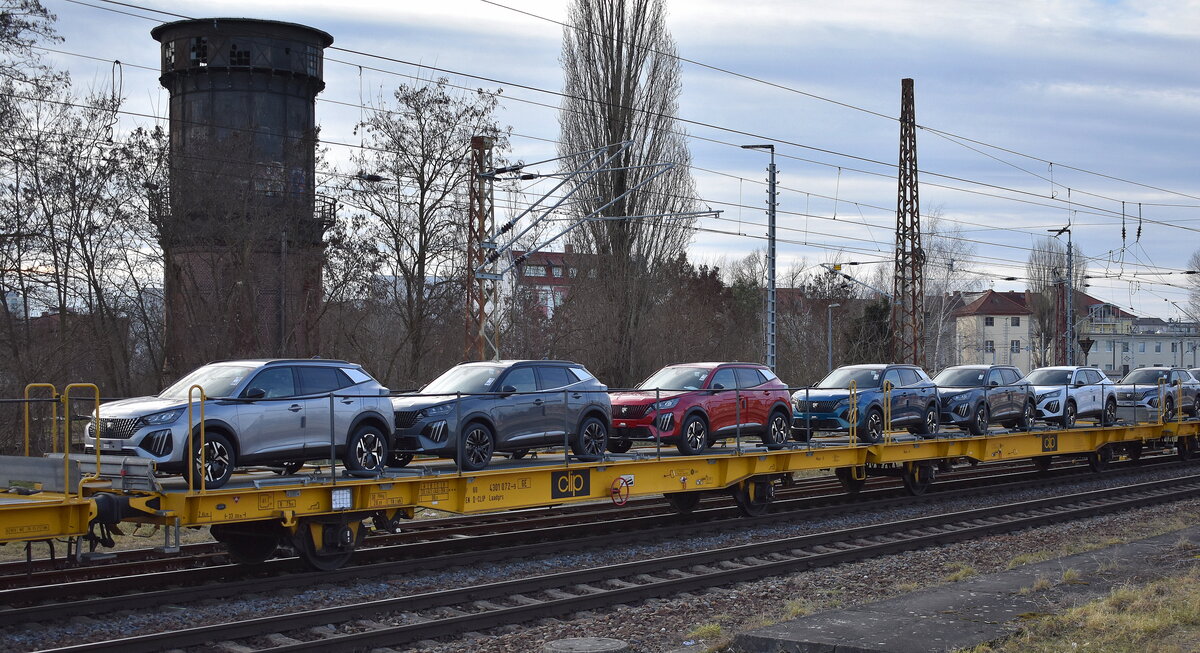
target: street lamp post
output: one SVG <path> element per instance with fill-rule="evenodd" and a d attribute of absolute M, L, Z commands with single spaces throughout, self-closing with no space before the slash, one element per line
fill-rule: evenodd
<path fill-rule="evenodd" d="M 765 322 L 766 354 L 766 365 L 774 370 L 776 363 L 776 204 L 776 178 L 775 149 L 773 144 L 753 144 L 740 146 L 744 149 L 766 149 L 770 154 L 770 162 L 768 168 L 768 200 L 767 204 L 768 222 L 768 240 L 767 267 L 768 281 Z"/>
<path fill-rule="evenodd" d="M 840 306 L 840 303 L 832 303 L 827 306 L 827 371 L 832 372 L 833 363 L 832 342 L 833 338 L 832 325 L 832 309 Z"/>

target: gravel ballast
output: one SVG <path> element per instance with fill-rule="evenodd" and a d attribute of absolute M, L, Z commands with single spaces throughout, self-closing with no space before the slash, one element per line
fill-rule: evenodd
<path fill-rule="evenodd" d="M 404 651 L 507 653 L 539 650 L 546 642 L 571 637 L 608 637 L 627 641 L 635 652 L 711 649 L 738 632 L 811 612 L 880 600 L 969 575 L 1006 569 L 1015 562 L 1035 561 L 1181 528 L 1200 522 L 1200 501 L 1189 500 L 1113 515 L 1109 515 L 809 571 L 583 614 L 508 627 L 452 640 L 397 647 Z M 120 598 L 113 599 L 111 612 L 58 624 L 33 624 L 0 630 L 9 650 L 34 650 L 297 611 L 628 561 L 659 555 L 674 554 L 941 513 L 1180 476 L 1186 472 L 1148 468 L 1133 475 L 1080 477 L 1078 481 L 1048 489 L 1026 490 L 979 498 L 962 497 L 871 513 L 846 514 L 802 523 L 784 522 L 660 543 L 632 545 L 626 549 L 561 552 L 538 558 L 396 576 L 338 586 L 320 585 L 305 589 L 159 608 L 152 613 L 120 611 Z M 363 615 L 384 625 L 405 623 L 406 615 Z"/>

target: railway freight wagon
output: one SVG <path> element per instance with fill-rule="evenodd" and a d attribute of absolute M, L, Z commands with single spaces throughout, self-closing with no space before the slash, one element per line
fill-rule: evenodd
<path fill-rule="evenodd" d="M 1045 468 L 1053 458 L 1083 458 L 1099 473 L 1113 460 L 1158 452 L 1189 460 L 1197 453 L 1200 420 L 1177 413 L 1173 422 L 1159 416 L 1149 423 L 1006 431 L 938 433 L 922 436 L 887 431 L 878 443 L 863 441 L 852 428 L 845 436 L 766 444 L 735 432 L 724 447 L 689 456 L 658 444 L 582 460 L 569 446 L 531 458 L 497 460 L 485 470 L 467 471 L 450 459 L 419 459 L 403 467 L 388 467 L 369 473 L 346 469 L 335 460 L 287 474 L 266 470 L 238 474 L 220 489 L 206 488 L 202 475 L 160 476 L 151 461 L 134 456 L 69 453 L 71 419 L 61 420 L 62 432 L 51 438 L 50 454 L 0 457 L 0 477 L 11 490 L 0 504 L 0 541 L 7 543 L 67 540 L 73 562 L 87 560 L 101 546 L 112 543 L 107 530 L 118 525 L 125 530 L 149 524 L 162 529 L 162 554 L 177 552 L 182 529 L 207 527 L 237 561 L 256 562 L 291 550 L 317 570 L 343 566 L 371 531 L 394 532 L 421 507 L 469 515 L 591 501 L 610 501 L 619 506 L 636 497 L 663 496 L 679 512 L 691 512 L 706 493 L 730 494 L 744 515 L 760 515 L 769 511 L 777 489 L 791 481 L 797 471 L 832 470 L 848 492 L 858 491 L 870 476 L 899 476 L 910 493 L 922 493 L 934 482 L 939 465 L 951 460 L 982 462 L 1032 459 Z M 98 402 L 99 391 L 93 385 L 72 385 L 61 390 L 43 385 L 28 388 L 24 401 L 49 403 L 59 415 L 71 415 L 72 403 L 84 393 Z M 352 393 L 329 392 L 328 401 L 355 399 Z M 188 424 L 203 424 L 199 415 L 190 415 Z M 197 427 L 195 436 L 204 442 L 204 429 Z M 26 441 L 31 437 L 28 418 L 24 426 Z"/>

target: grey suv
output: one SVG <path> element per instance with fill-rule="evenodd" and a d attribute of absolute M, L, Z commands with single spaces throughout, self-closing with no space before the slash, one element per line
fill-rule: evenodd
<path fill-rule="evenodd" d="M 396 463 L 404 463 L 412 454 L 423 453 L 456 458 L 463 470 L 476 471 L 486 467 L 497 450 L 519 454 L 531 448 L 567 443 L 578 458 L 589 461 L 601 459 L 608 439 L 611 409 L 607 388 L 580 364 L 564 361 L 536 361 L 493 361 L 462 364 L 448 370 L 415 394 L 393 397 Z"/>
<path fill-rule="evenodd" d="M 100 405 L 100 448 L 101 454 L 133 455 L 153 459 L 163 471 L 187 470 L 188 423 L 187 411 L 190 386 L 201 385 L 208 399 L 204 407 L 205 442 L 203 471 L 206 488 L 219 488 L 227 482 L 236 467 L 251 463 L 283 466 L 284 471 L 295 471 L 305 460 L 329 458 L 331 439 L 330 392 L 352 396 L 337 396 L 332 403 L 336 452 L 349 470 L 362 471 L 381 469 L 387 459 L 391 409 L 388 391 L 359 366 L 344 361 L 307 359 L 299 360 L 240 360 L 212 363 L 194 370 L 158 395 L 121 400 Z M 200 443 L 198 423 L 193 426 L 193 453 L 188 457 L 199 475 Z M 89 423 L 84 436 L 85 451 L 95 452 L 94 424 Z M 199 404 L 193 406 L 193 420 L 200 422 Z"/>

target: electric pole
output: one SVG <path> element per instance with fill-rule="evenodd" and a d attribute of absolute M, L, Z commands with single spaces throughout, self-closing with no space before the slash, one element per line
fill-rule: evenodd
<path fill-rule="evenodd" d="M 471 148 L 473 173 L 470 185 L 470 209 L 467 244 L 465 344 L 464 353 L 466 360 L 475 361 L 499 358 L 499 331 L 494 323 L 495 316 L 499 314 L 499 282 L 491 275 L 482 274 L 476 271 L 485 264 L 485 249 L 496 247 L 489 237 L 494 226 L 493 175 L 483 174 L 492 170 L 492 150 L 495 139 L 485 136 L 474 136 L 471 140 Z"/>
<path fill-rule="evenodd" d="M 777 194 L 776 190 L 777 172 L 775 161 L 775 151 L 773 143 L 759 145 L 742 145 L 742 149 L 764 149 L 770 152 L 770 162 L 768 168 L 767 211 L 768 215 L 767 290 L 765 313 L 765 365 L 774 370 L 776 365 L 776 218 Z"/>
<path fill-rule="evenodd" d="M 924 366 L 924 295 L 923 268 L 925 257 L 921 243 L 916 142 L 915 109 L 913 79 L 905 77 L 902 81 L 902 106 L 900 120 L 900 146 L 898 172 L 898 197 L 895 242 L 895 269 L 893 285 L 891 323 L 893 362 Z"/>

